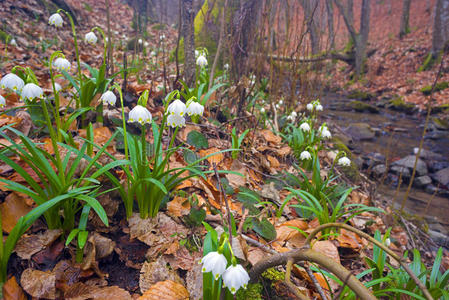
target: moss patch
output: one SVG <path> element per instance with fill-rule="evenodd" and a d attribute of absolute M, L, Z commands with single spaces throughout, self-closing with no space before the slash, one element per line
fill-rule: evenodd
<path fill-rule="evenodd" d="M 278 271 L 277 270 L 273 268 L 270 268 L 268 269 L 262 273 L 262 277 L 274 282 L 277 281 L 284 281 L 285 279 L 285 273 Z"/>
<path fill-rule="evenodd" d="M 436 106 L 431 108 L 431 113 L 439 113 L 443 112 L 447 114 L 448 112 L 449 114 L 449 104 L 441 104 L 443 105 Z"/>
<path fill-rule="evenodd" d="M 0 31 L 0 39 L 3 43 L 7 43 L 8 42 L 11 40 L 11 36 L 5 32 L 1 30 Z"/>
<path fill-rule="evenodd" d="M 247 289 L 239 289 L 239 290 L 236 295 L 236 299 L 239 300 L 246 300 L 248 299 L 261 300 L 263 299 L 261 295 L 263 288 L 262 284 L 258 283 L 256 284 L 248 284 L 248 285 Z"/>
<path fill-rule="evenodd" d="M 387 105 L 387 107 L 397 111 L 407 112 L 405 113 L 410 114 L 414 112 L 416 108 L 416 107 L 414 104 L 405 102 L 402 97 L 397 96 L 389 101 Z"/>
<path fill-rule="evenodd" d="M 366 101 L 374 98 L 375 97 L 373 94 L 359 90 L 354 90 L 349 93 L 348 98 L 353 99 L 358 99 L 364 101 Z"/>
<path fill-rule="evenodd" d="M 437 92 L 445 89 L 449 87 L 449 82 L 440 82 L 435 85 L 434 92 Z M 420 91 L 425 95 L 430 95 L 432 91 L 432 85 L 428 85 L 428 86 L 423 87 Z"/>
<path fill-rule="evenodd" d="M 379 109 L 378 108 L 374 106 L 361 101 L 355 100 L 353 101 L 351 101 L 350 104 L 351 108 L 358 112 L 362 112 L 367 111 L 373 113 L 378 113 L 379 111 Z"/>

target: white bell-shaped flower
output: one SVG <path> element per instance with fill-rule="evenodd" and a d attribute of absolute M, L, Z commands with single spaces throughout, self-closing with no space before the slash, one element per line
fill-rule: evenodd
<path fill-rule="evenodd" d="M 265 108 L 263 106 L 260 110 L 261 113 L 265 113 Z"/>
<path fill-rule="evenodd" d="M 312 111 L 314 107 L 315 106 L 311 103 L 308 103 L 306 107 L 308 111 Z"/>
<path fill-rule="evenodd" d="M 56 92 L 59 92 L 62 88 L 62 86 L 58 83 L 55 82 L 55 88 Z"/>
<path fill-rule="evenodd" d="M 143 40 L 142 39 L 138 39 L 138 43 L 141 44 L 143 44 Z"/>
<path fill-rule="evenodd" d="M 116 101 L 116 97 L 114 93 L 111 91 L 106 91 L 105 94 L 104 92 L 100 98 L 100 102 L 101 100 L 103 104 L 115 105 Z"/>
<path fill-rule="evenodd" d="M 228 288 L 232 294 L 235 294 L 242 286 L 245 290 L 246 288 L 250 278 L 246 270 L 239 264 L 235 266 L 230 265 L 222 275 L 223 279 L 223 283 L 224 287 L 228 287 Z"/>
<path fill-rule="evenodd" d="M 160 36 L 160 40 L 165 40 L 166 37 L 165 34 L 161 34 Z"/>
<path fill-rule="evenodd" d="M 185 126 L 185 118 L 179 115 L 175 114 L 170 114 L 167 118 L 167 125 L 168 125 L 174 128 L 179 127 L 181 127 Z"/>
<path fill-rule="evenodd" d="M 170 115 L 176 114 L 182 117 L 185 113 L 187 108 L 186 106 L 181 100 L 177 99 L 174 101 L 168 106 L 167 111 Z"/>
<path fill-rule="evenodd" d="M 6 106 L 6 102 L 5 98 L 1 95 L 0 96 L 0 108 L 2 108 Z"/>
<path fill-rule="evenodd" d="M 197 58 L 196 63 L 197 65 L 201 67 L 204 67 L 208 65 L 208 62 L 205 56 L 203 55 L 201 55 Z"/>
<path fill-rule="evenodd" d="M 302 151 L 304 152 L 301 152 L 300 157 L 301 160 L 308 160 L 312 158 L 310 152 L 306 151 Z"/>
<path fill-rule="evenodd" d="M 15 91 L 15 92 L 20 91 L 21 91 L 24 86 L 24 81 L 18 76 L 12 73 L 10 73 L 6 75 L 0 80 L 0 87 L 3 89 L 9 89 Z"/>
<path fill-rule="evenodd" d="M 280 106 L 283 105 L 283 100 L 280 100 L 278 103 Z"/>
<path fill-rule="evenodd" d="M 307 123 L 305 122 L 301 124 L 299 128 L 303 131 L 308 132 L 310 131 L 310 125 Z"/>
<path fill-rule="evenodd" d="M 345 157 L 341 157 L 340 159 L 339 157 L 338 164 L 338 165 L 343 166 L 350 166 L 351 162 L 349 158 Z"/>
<path fill-rule="evenodd" d="M 63 20 L 60 14 L 56 13 L 49 17 L 49 23 L 50 25 L 54 25 L 56 27 L 62 27 L 63 25 Z"/>
<path fill-rule="evenodd" d="M 26 99 L 30 101 L 34 100 L 36 98 L 43 98 L 43 91 L 40 87 L 33 83 L 28 83 L 23 87 L 21 95 L 22 97 L 22 99 Z"/>
<path fill-rule="evenodd" d="M 226 257 L 222 254 L 218 252 L 214 251 L 216 252 L 210 252 L 199 261 L 202 265 L 202 272 L 204 273 L 208 272 L 212 272 L 213 275 L 215 280 L 216 280 L 225 272 L 227 264 L 228 263 Z"/>
<path fill-rule="evenodd" d="M 229 70 L 229 65 L 227 62 L 224 66 L 225 71 L 226 70 Z"/>
<path fill-rule="evenodd" d="M 316 108 L 317 111 L 323 111 L 323 106 L 322 105 L 318 103 L 315 108 Z"/>
<path fill-rule="evenodd" d="M 92 45 L 96 43 L 98 39 L 97 38 L 94 32 L 90 31 L 92 32 L 87 33 L 85 36 L 85 41 L 88 43 L 92 44 Z"/>
<path fill-rule="evenodd" d="M 155 51 L 151 51 L 150 56 L 156 57 L 155 56 L 157 55 Z"/>
<path fill-rule="evenodd" d="M 197 50 L 195 50 L 195 57 L 198 58 L 198 57 L 200 54 L 201 53 Z"/>
<path fill-rule="evenodd" d="M 14 38 L 10 41 L 10 45 L 15 46 L 16 48 L 17 44 L 17 43 L 15 39 Z"/>
<path fill-rule="evenodd" d="M 186 112 L 189 116 L 195 115 L 202 116 L 204 111 L 204 106 L 199 103 L 195 101 L 190 101 L 187 103 L 187 107 Z"/>
<path fill-rule="evenodd" d="M 330 139 L 332 137 L 331 132 L 327 129 L 329 128 L 325 127 L 321 129 L 320 132 L 320 136 L 323 138 Z"/>
<path fill-rule="evenodd" d="M 144 43 L 144 47 L 148 47 L 149 46 L 149 42 L 145 41 Z"/>
<path fill-rule="evenodd" d="M 148 110 L 148 109 L 140 105 L 136 105 L 129 113 L 129 116 L 128 123 L 132 123 L 137 122 L 143 125 L 146 123 L 151 123 L 152 117 L 151 113 Z"/>
<path fill-rule="evenodd" d="M 53 62 L 53 66 L 59 71 L 63 71 L 63 70 L 68 72 L 69 71 L 71 67 L 71 63 L 66 59 L 61 57 L 59 57 Z"/>

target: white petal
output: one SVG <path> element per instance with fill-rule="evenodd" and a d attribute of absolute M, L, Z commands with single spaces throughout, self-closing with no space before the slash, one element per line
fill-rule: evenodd
<path fill-rule="evenodd" d="M 168 106 L 167 110 L 169 114 L 174 114 L 178 115 L 182 117 L 185 113 L 187 108 L 186 109 L 186 105 L 180 100 L 178 99 L 174 101 Z"/>

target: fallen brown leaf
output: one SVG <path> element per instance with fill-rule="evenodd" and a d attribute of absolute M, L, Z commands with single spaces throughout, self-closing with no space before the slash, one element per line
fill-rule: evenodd
<path fill-rule="evenodd" d="M 162 281 L 150 287 L 142 296 L 137 299 L 140 300 L 178 300 L 189 299 L 189 294 L 187 290 L 184 286 L 180 284 L 170 280 Z"/>
<path fill-rule="evenodd" d="M 2 228 L 5 232 L 10 233 L 16 224 L 19 218 L 27 214 L 32 209 L 26 203 L 25 199 L 15 192 L 12 192 L 6 197 L 4 202 L 0 205 Z"/>
<path fill-rule="evenodd" d="M 32 296 L 37 298 L 54 299 L 56 298 L 56 287 L 55 285 L 56 281 L 56 277 L 54 274 L 29 268 L 24 270 L 21 276 L 21 280 L 20 281 L 21 285 L 26 292 Z"/>
<path fill-rule="evenodd" d="M 16 278 L 13 276 L 5 282 L 2 288 L 3 295 L 3 299 L 6 300 L 26 300 L 27 298 L 23 290 L 18 284 Z"/>
<path fill-rule="evenodd" d="M 32 256 L 47 247 L 51 245 L 56 239 L 60 237 L 62 233 L 62 229 L 57 229 L 53 230 L 48 230 L 42 233 L 30 235 L 25 235 L 20 238 L 16 244 L 15 251 L 20 258 L 25 259 L 31 259 Z"/>
<path fill-rule="evenodd" d="M 182 280 L 176 272 L 172 269 L 168 267 L 167 262 L 161 255 L 156 261 L 152 262 L 145 262 L 142 267 L 140 271 L 139 287 L 142 293 L 145 293 L 150 287 L 158 282 L 167 280 L 171 280 L 178 283 L 183 284 Z"/>

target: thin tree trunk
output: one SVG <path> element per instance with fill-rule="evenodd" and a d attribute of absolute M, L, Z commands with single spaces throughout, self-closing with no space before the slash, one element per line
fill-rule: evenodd
<path fill-rule="evenodd" d="M 106 0 L 106 5 L 107 25 L 107 30 L 108 42 L 107 49 L 106 76 L 107 76 L 114 73 L 113 54 L 112 39 L 110 23 L 110 7 L 109 0 Z"/>
<path fill-rule="evenodd" d="M 300 2 L 303 8 L 308 30 L 309 32 L 311 44 L 312 52 L 312 54 L 318 54 L 320 50 L 319 43 L 319 33 L 317 23 L 315 19 L 315 17 L 318 5 L 318 1 L 316 0 L 301 0 Z"/>
<path fill-rule="evenodd" d="M 353 0 L 347 0 L 347 9 L 348 19 L 351 25 L 352 23 L 354 27 L 354 13 L 353 8 L 354 10 Z M 353 36 L 352 38 L 351 34 L 348 34 L 348 39 L 349 43 L 352 39 L 353 42 Z"/>
<path fill-rule="evenodd" d="M 363 68 L 365 64 L 366 54 L 366 49 L 368 38 L 369 32 L 370 10 L 370 0 L 363 0 L 362 3 L 361 17 L 361 21 L 360 32 L 359 32 L 356 44 L 356 73 L 357 77 L 360 77 L 363 71 Z"/>
<path fill-rule="evenodd" d="M 334 22 L 334 12 L 332 0 L 326 0 L 327 18 L 328 28 L 328 32 L 330 47 L 332 51 L 335 47 L 335 41 Z"/>
<path fill-rule="evenodd" d="M 184 75 L 185 81 L 188 86 L 193 86 L 196 80 L 195 72 L 196 68 L 195 63 L 195 54 L 194 31 L 194 13 L 192 5 L 192 0 L 182 0 L 182 11 L 183 15 L 182 20 L 183 31 L 184 41 L 184 53 L 185 57 L 184 68 Z"/>
<path fill-rule="evenodd" d="M 209 88 L 211 88 L 213 84 L 215 70 L 217 66 L 221 52 L 222 45 L 224 37 L 225 25 L 225 17 L 227 9 L 228 4 L 228 0 L 225 0 L 224 6 L 222 8 L 220 24 L 220 28 L 219 39 L 216 52 L 213 63 L 210 73 L 209 84 Z"/>
<path fill-rule="evenodd" d="M 401 38 L 403 37 L 410 32 L 409 23 L 409 16 L 410 12 L 411 0 L 403 0 L 403 3 L 402 12 L 400 25 L 399 38 Z"/>
<path fill-rule="evenodd" d="M 449 0 L 437 0 L 435 7 L 435 14 L 433 30 L 432 49 L 432 53 L 433 57 L 438 57 L 440 53 L 449 41 Z"/>

